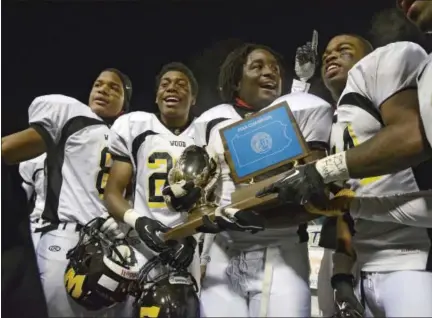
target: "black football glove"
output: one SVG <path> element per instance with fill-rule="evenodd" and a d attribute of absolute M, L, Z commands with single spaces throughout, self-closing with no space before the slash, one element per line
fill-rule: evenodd
<path fill-rule="evenodd" d="M 358 300 L 354 293 L 354 279 L 353 275 L 349 274 L 337 274 L 332 276 L 331 283 L 333 288 L 335 292 L 335 317 L 346 317 L 359 318 L 363 317 L 364 313 L 364 309 Z"/>
<path fill-rule="evenodd" d="M 183 181 L 172 185 L 165 187 L 162 191 L 165 201 L 169 207 L 179 212 L 185 212 L 189 211 L 196 202 L 200 199 L 201 195 L 201 189 L 195 186 L 193 181 L 187 182 Z"/>
<path fill-rule="evenodd" d="M 158 232 L 163 233 L 168 232 L 171 228 L 166 226 L 160 222 L 149 218 L 144 216 L 137 218 L 135 225 L 135 228 L 141 240 L 145 243 L 147 247 L 154 251 L 154 252 L 159 253 L 167 249 L 168 247 L 158 235 Z"/>
<path fill-rule="evenodd" d="M 323 179 L 315 167 L 315 163 L 308 164 L 295 167 L 286 173 L 285 177 L 277 181 L 271 185 L 262 189 L 256 193 L 256 197 L 262 197 L 276 192 L 280 201 L 284 203 L 290 203 L 299 204 L 312 203 L 319 206 L 327 204 L 328 197 Z"/>
<path fill-rule="evenodd" d="M 164 264 L 167 264 L 173 268 L 178 269 L 186 269 L 192 263 L 194 256 L 197 244 L 196 239 L 192 236 L 184 238 L 177 241 L 175 240 L 171 240 L 164 242 L 170 248 L 159 254 L 160 258 Z"/>
<path fill-rule="evenodd" d="M 260 231 L 264 230 L 264 226 L 265 222 L 264 218 L 259 214 L 253 211 L 245 211 L 232 208 L 226 208 L 218 207 L 215 212 L 215 218 L 212 222 L 207 215 L 203 216 L 203 225 L 196 229 L 198 232 L 209 233 L 219 233 L 227 230 L 247 232 L 254 234 Z"/>

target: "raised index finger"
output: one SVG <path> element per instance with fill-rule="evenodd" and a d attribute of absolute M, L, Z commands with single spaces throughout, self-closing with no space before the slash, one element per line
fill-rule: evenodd
<path fill-rule="evenodd" d="M 312 40 L 311 45 L 312 51 L 316 53 L 317 55 L 318 41 L 318 32 L 315 30 L 313 30 Z"/>

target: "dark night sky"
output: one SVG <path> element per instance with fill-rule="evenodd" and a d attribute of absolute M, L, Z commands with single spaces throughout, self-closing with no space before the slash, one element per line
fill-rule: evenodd
<path fill-rule="evenodd" d="M 133 82 L 134 94 L 131 109 L 154 110 L 154 79 L 162 64 L 175 60 L 185 62 L 196 72 L 201 87 L 200 108 L 208 108 L 217 102 L 215 92 L 218 65 L 227 53 L 220 41 L 231 39 L 238 39 L 262 43 L 270 46 L 283 54 L 291 72 L 296 48 L 310 39 L 314 27 L 320 34 L 320 48 L 324 47 L 329 37 L 340 32 L 366 32 L 374 12 L 394 5 L 394 0 L 365 1 L 361 0 L 335 0 L 223 1 L 179 1 L 172 3 L 157 1 L 150 5 L 148 0 L 140 2 L 82 2 L 78 3 L 59 1 L 32 4 L 28 2 L 10 3 L 2 2 L 2 136 L 26 127 L 28 107 L 34 97 L 45 94 L 60 93 L 86 101 L 92 83 L 102 68 L 116 67 L 129 75 Z"/>

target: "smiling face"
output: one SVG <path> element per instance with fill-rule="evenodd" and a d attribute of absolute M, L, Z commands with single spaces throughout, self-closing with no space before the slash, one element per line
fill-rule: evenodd
<path fill-rule="evenodd" d="M 421 31 L 426 32 L 432 32 L 432 0 L 397 0 L 397 5 L 403 12 L 408 19 L 416 25 Z"/>
<path fill-rule="evenodd" d="M 238 97 L 248 104 L 258 110 L 267 106 L 281 95 L 282 84 L 279 64 L 275 56 L 269 52 L 263 49 L 254 49 L 247 57 L 246 62 L 243 67 L 242 77 L 237 87 Z"/>
<path fill-rule="evenodd" d="M 120 78 L 116 73 L 109 71 L 104 71 L 99 76 L 94 83 L 89 98 L 89 105 L 93 112 L 102 118 L 113 118 L 118 116 L 122 110 L 124 103 L 124 93 L 123 84 Z"/>
<path fill-rule="evenodd" d="M 195 103 L 196 98 L 192 93 L 192 89 L 190 79 L 183 72 L 172 70 L 165 73 L 161 78 L 158 87 L 156 97 L 156 102 L 161 113 L 164 117 L 171 118 L 188 118 L 190 109 Z"/>
<path fill-rule="evenodd" d="M 365 46 L 359 38 L 348 35 L 340 35 L 333 38 L 328 44 L 322 58 L 321 75 L 326 86 L 333 95 L 340 95 L 342 92 L 346 84 L 349 70 L 360 60 L 367 54 Z"/>

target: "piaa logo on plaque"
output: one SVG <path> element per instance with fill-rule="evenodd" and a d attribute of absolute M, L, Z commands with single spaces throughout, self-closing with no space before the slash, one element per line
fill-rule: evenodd
<path fill-rule="evenodd" d="M 251 146 L 254 152 L 259 154 L 263 154 L 271 150 L 272 146 L 272 137 L 268 134 L 264 132 L 257 132 L 251 139 Z"/>

